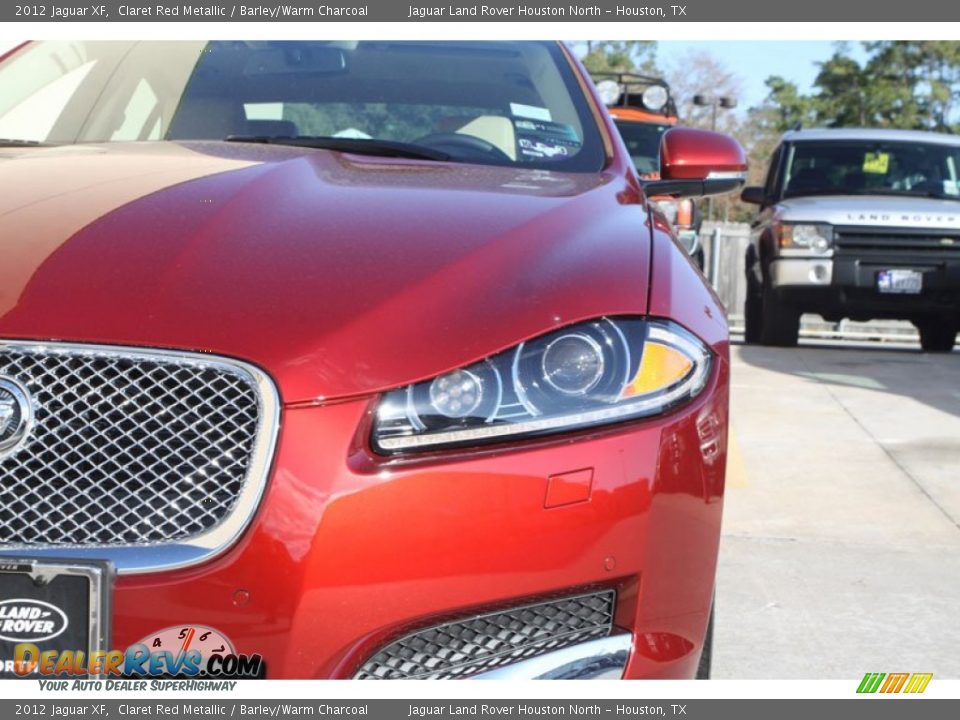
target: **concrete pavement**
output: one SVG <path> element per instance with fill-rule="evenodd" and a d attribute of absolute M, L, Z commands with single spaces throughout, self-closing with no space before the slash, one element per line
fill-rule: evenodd
<path fill-rule="evenodd" d="M 716 678 L 788 678 L 859 679 L 866 672 L 933 672 L 935 677 L 960 678 L 960 352 L 940 356 L 920 353 L 916 347 L 804 342 L 796 349 L 737 346 L 733 348 L 732 432 L 718 586 L 713 673 Z"/>

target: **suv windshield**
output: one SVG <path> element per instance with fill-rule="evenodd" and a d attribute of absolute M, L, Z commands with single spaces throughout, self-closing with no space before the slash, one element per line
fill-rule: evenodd
<path fill-rule="evenodd" d="M 788 156 L 783 196 L 875 194 L 880 195 L 903 195 L 955 199 L 960 199 L 960 146 L 912 142 L 837 141 L 822 142 L 808 141 L 793 143 Z"/>
<path fill-rule="evenodd" d="M 616 124 L 633 162 L 640 176 L 658 173 L 660 166 L 659 162 L 660 144 L 664 133 L 673 126 L 665 124 L 645 123 L 631 121 L 615 120 Z"/>
<path fill-rule="evenodd" d="M 535 42 L 153 42 L 34 42 L 0 64 L 0 138 L 13 145 L 166 140 L 222 140 L 282 143 L 296 138 L 298 144 L 369 153 L 594 173 L 606 162 L 600 134 L 573 70 L 559 44 Z"/>

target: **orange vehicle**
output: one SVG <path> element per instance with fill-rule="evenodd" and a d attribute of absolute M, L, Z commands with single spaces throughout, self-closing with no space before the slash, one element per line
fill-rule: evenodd
<path fill-rule="evenodd" d="M 656 179 L 658 174 L 660 142 L 663 134 L 679 122 L 677 110 L 668 85 L 664 80 L 632 73 L 593 73 L 593 79 L 626 145 L 634 165 L 642 179 Z M 674 228 L 678 238 L 702 270 L 703 266 L 703 249 L 699 241 L 699 232 L 702 219 L 698 208 L 691 198 L 654 198 L 654 203 Z"/>

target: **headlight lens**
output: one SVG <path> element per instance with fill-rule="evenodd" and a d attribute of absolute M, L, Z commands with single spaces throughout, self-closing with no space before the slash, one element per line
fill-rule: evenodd
<path fill-rule="evenodd" d="M 826 224 L 800 224 L 784 223 L 779 226 L 779 244 L 781 249 L 806 251 L 821 254 L 828 252 L 832 248 L 833 236 L 833 227 Z"/>
<path fill-rule="evenodd" d="M 616 81 L 608 79 L 597 83 L 596 88 L 601 99 L 604 104 L 609 107 L 615 105 L 618 101 L 622 93 L 622 88 Z"/>
<path fill-rule="evenodd" d="M 642 100 L 645 107 L 653 111 L 660 111 L 665 107 L 669 98 L 669 93 L 665 87 L 658 85 L 651 85 L 642 93 Z"/>
<path fill-rule="evenodd" d="M 378 405 L 372 437 L 373 449 L 386 454 L 478 445 L 512 438 L 543 435 L 659 414 L 697 395 L 707 384 L 713 355 L 701 341 L 672 322 L 627 318 L 603 318 L 546 334 L 473 365 L 386 394 Z"/>

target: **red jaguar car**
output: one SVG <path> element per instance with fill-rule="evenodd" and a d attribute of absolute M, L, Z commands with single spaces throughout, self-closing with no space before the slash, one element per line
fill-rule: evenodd
<path fill-rule="evenodd" d="M 23 45 L 0 60 L 0 565 L 0 671 L 13 675 L 23 646 L 51 654 L 133 647 L 260 656 L 266 678 L 675 678 L 707 675 L 726 454 L 729 363 L 725 311 L 646 196 L 699 196 L 737 189 L 746 171 L 743 149 L 726 136 L 683 128 L 664 134 L 659 180 L 642 183 L 586 72 L 563 44 L 535 42 L 220 42 L 43 42 Z"/>

